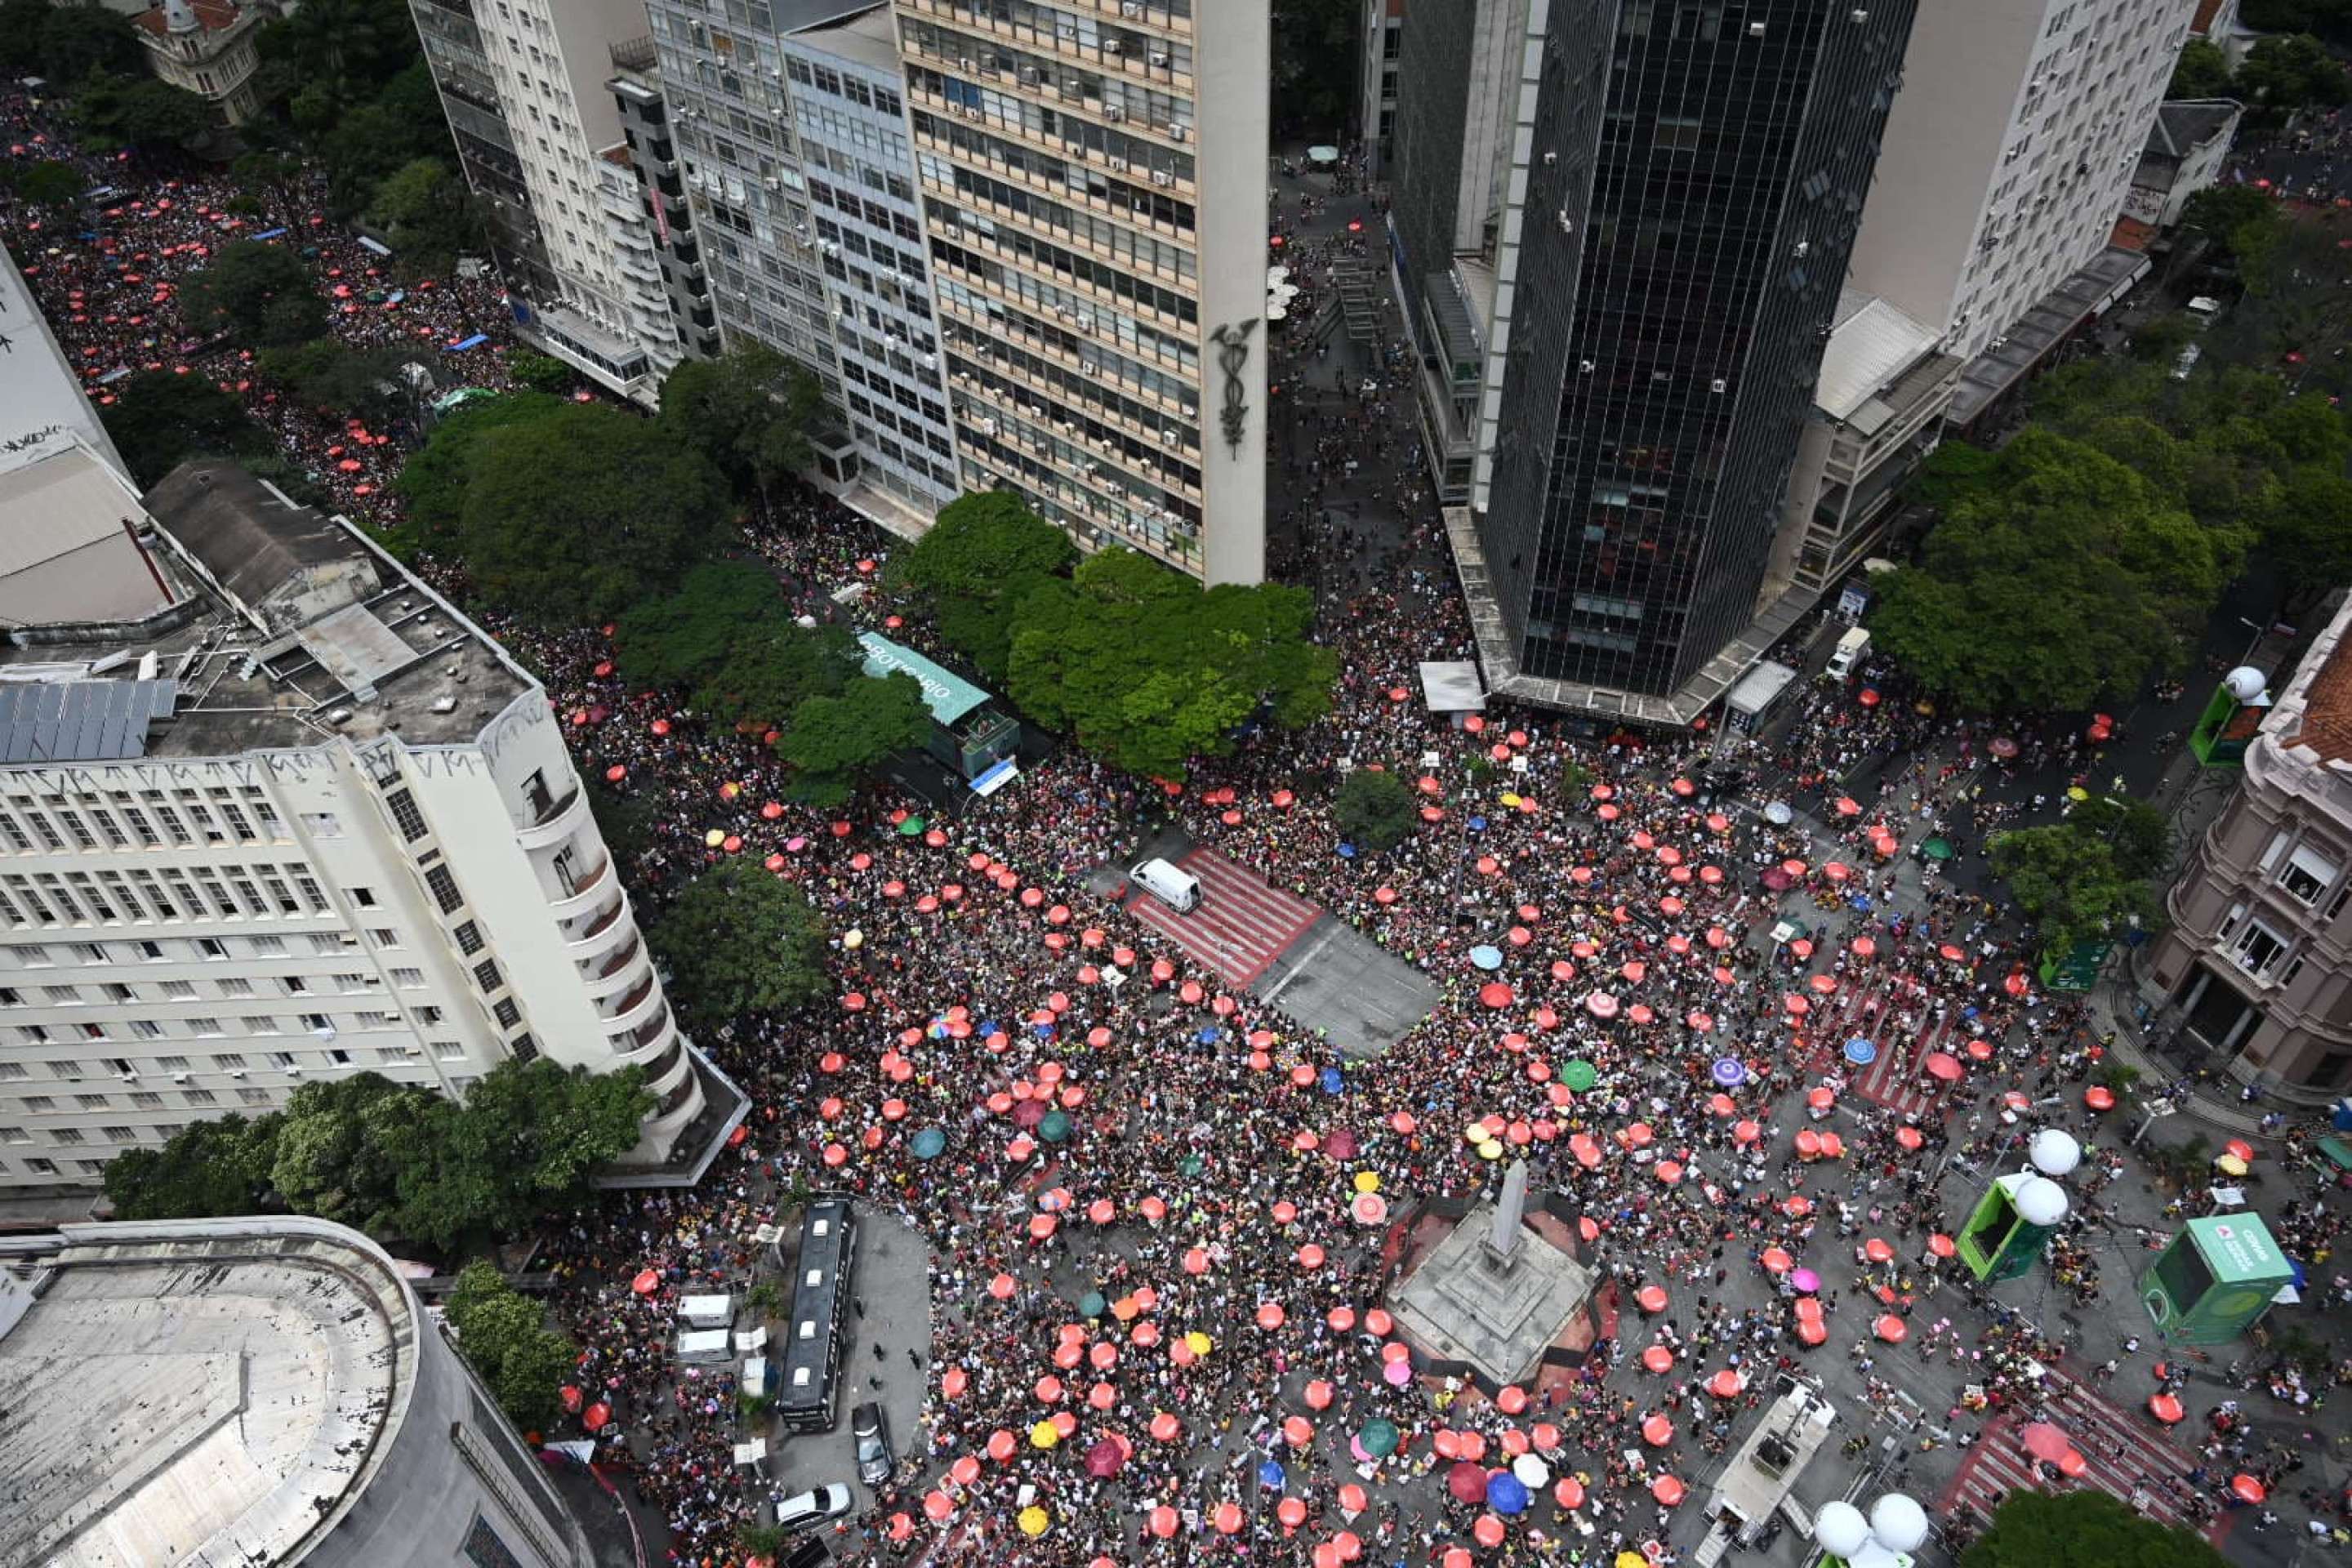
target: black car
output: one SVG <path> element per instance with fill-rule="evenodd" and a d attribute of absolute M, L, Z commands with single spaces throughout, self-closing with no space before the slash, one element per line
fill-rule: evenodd
<path fill-rule="evenodd" d="M 777 1563 L 777 1568 L 822 1568 L 832 1560 L 829 1550 L 823 1538 L 807 1538 L 799 1542 L 787 1550 Z"/>
<path fill-rule="evenodd" d="M 887 1480 L 895 1466 L 882 1408 L 878 1403 L 868 1401 L 855 1407 L 852 1420 L 856 1458 L 860 1479 L 870 1487 L 879 1487 Z"/>

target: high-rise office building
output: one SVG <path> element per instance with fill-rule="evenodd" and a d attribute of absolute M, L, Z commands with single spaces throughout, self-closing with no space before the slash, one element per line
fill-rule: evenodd
<path fill-rule="evenodd" d="M 693 0 L 647 0 L 678 157 L 719 324 L 729 340 L 753 339 L 794 357 L 815 374 L 846 430 L 819 442 L 820 479 L 851 506 L 902 529 L 919 526 L 961 489 L 892 20 L 881 0 L 782 0 L 755 8 L 764 24 L 711 15 Z"/>
<path fill-rule="evenodd" d="M 1945 339 L 1945 350 L 1967 361 L 1979 356 L 2106 250 L 2190 24 L 2197 0 L 1975 0 L 1921 6 L 1853 259 L 1853 285 L 1882 298 Z"/>
<path fill-rule="evenodd" d="M 615 73 L 607 83 L 619 114 L 624 142 L 646 216 L 651 222 L 655 259 L 671 318 L 687 354 L 699 358 L 716 357 L 723 347 L 702 253 L 701 239 L 678 160 L 674 127 L 651 37 L 614 44 L 610 51 Z"/>
<path fill-rule="evenodd" d="M 691 1183 L 749 1104 L 681 1033 L 542 689 L 499 645 L 362 537 L 224 462 L 185 463 L 137 502 L 95 483 L 17 486 L 89 450 L 79 443 L 0 478 L 0 504 L 37 510 L 42 534 L 89 529 L 90 544 L 42 565 L 52 616 L 10 622 L 0 653 L 0 1190 L 95 1184 L 114 1153 L 159 1144 L 187 1122 L 281 1106 L 298 1085 L 363 1070 L 455 1094 L 504 1060 L 542 1058 L 598 1073 L 637 1065 L 656 1099 L 625 1178 L 654 1184 Z M 0 533 L 37 531 L 22 515 L 0 517 Z"/>
<path fill-rule="evenodd" d="M 1199 5 L 1183 0 L 894 0 L 910 127 L 964 489 L 1011 488 L 1087 545 L 1128 544 L 1213 583 L 1260 581 L 1264 570 L 1269 12 L 1264 4 Z"/>
<path fill-rule="evenodd" d="M 411 8 L 469 184 L 484 201 L 493 237 L 493 257 L 513 298 L 520 335 L 617 394 L 650 405 L 682 353 L 656 262 L 652 226 L 635 194 L 615 100 L 605 85 L 614 45 L 643 37 L 645 14 L 636 0 L 499 0 L 495 11 L 473 0 L 411 0 Z"/>
<path fill-rule="evenodd" d="M 1460 451 L 1432 454 L 1465 502 L 1447 517 L 1490 684 L 1506 693 L 1616 720 L 1682 724 L 1700 715 L 1794 615 L 1763 595 L 1774 539 L 1911 23 L 1909 0 L 1491 0 L 1487 4 L 1407 8 L 1392 177 L 1398 279 L 1423 356 L 1425 423 L 1453 419 Z"/>

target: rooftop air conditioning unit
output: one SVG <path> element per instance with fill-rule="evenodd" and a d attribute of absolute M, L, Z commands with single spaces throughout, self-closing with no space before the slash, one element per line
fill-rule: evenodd
<path fill-rule="evenodd" d="M 1041 83 L 1043 79 L 1042 71 L 1035 68 L 1024 67 L 1020 71 L 1021 79 L 1025 84 L 1035 85 Z"/>
<path fill-rule="evenodd" d="M 1149 53 L 1150 63 L 1155 67 L 1165 68 L 1171 64 L 1171 55 L 1165 50 L 1153 50 Z"/>
<path fill-rule="evenodd" d="M 1181 405 L 1184 416 L 1189 418 L 1198 418 L 1199 410 L 1196 405 L 1188 403 Z"/>

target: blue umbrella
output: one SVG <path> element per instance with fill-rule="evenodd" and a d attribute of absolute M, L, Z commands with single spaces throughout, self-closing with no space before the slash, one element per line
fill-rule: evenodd
<path fill-rule="evenodd" d="M 1055 1026 L 1048 1022 L 1040 1022 L 1032 1025 L 1033 1033 L 1039 1038 L 1052 1038 L 1055 1033 Z"/>
<path fill-rule="evenodd" d="M 1507 1470 L 1498 1470 L 1488 1477 L 1485 1502 L 1496 1513 L 1507 1516 L 1517 1514 L 1526 1509 L 1529 1500 L 1529 1494 L 1526 1485 Z"/>
<path fill-rule="evenodd" d="M 1725 1057 L 1717 1059 L 1712 1065 L 1711 1075 L 1714 1081 L 1723 1088 L 1738 1087 L 1748 1079 L 1748 1072 L 1743 1062 L 1733 1057 Z"/>
<path fill-rule="evenodd" d="M 1855 894 L 1849 899 L 1850 906 L 1861 912 L 1870 912 L 1874 907 L 1874 901 L 1866 895 Z"/>
<path fill-rule="evenodd" d="M 1286 1483 L 1286 1474 L 1283 1466 L 1277 1462 L 1270 1459 L 1263 1462 L 1258 1470 L 1258 1479 L 1261 1485 L 1269 1489 L 1281 1489 Z"/>
<path fill-rule="evenodd" d="M 1858 1066 L 1866 1066 L 1874 1060 L 1877 1053 L 1874 1043 L 1867 1037 L 1859 1037 L 1848 1039 L 1843 1047 L 1843 1055 L 1848 1061 Z"/>
<path fill-rule="evenodd" d="M 938 1157 L 944 1150 L 946 1139 L 942 1130 L 936 1127 L 926 1127 L 916 1132 L 910 1142 L 910 1151 L 916 1158 L 926 1161 Z"/>
<path fill-rule="evenodd" d="M 1471 832 L 1483 832 L 1487 825 L 1487 819 L 1482 815 L 1475 815 L 1467 817 L 1465 825 Z"/>
<path fill-rule="evenodd" d="M 1483 971 L 1493 971 L 1500 968 L 1505 957 L 1499 949 L 1491 944 L 1478 944 L 1470 949 L 1468 956 L 1475 966 Z"/>
<path fill-rule="evenodd" d="M 1357 857 L 1357 851 L 1352 843 L 1342 841 L 1336 845 L 1335 851 L 1340 858 L 1351 859 Z"/>
<path fill-rule="evenodd" d="M 1215 1044 L 1223 1037 L 1222 1031 L 1214 1027 L 1203 1027 L 1197 1035 L 1195 1042 L 1205 1045 Z"/>
<path fill-rule="evenodd" d="M 1326 1066 L 1319 1074 L 1320 1088 L 1328 1095 L 1339 1095 L 1344 1090 L 1345 1083 L 1341 1071 L 1337 1066 Z"/>

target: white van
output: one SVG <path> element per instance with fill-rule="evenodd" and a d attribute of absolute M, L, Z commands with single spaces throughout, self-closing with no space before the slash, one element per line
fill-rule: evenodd
<path fill-rule="evenodd" d="M 714 1365 L 732 1362 L 731 1336 L 724 1330 L 686 1331 L 679 1334 L 675 1358 L 680 1363 L 689 1365 Z"/>
<path fill-rule="evenodd" d="M 2221 300 L 2209 296 L 2197 296 L 2187 301 L 2186 310 L 2191 321 L 2200 330 L 2218 319 L 2223 309 Z"/>
<path fill-rule="evenodd" d="M 1854 673 L 1870 644 L 1871 635 L 1866 629 L 1857 626 L 1849 629 L 1841 635 L 1824 671 L 1829 678 L 1843 681 L 1848 679 Z"/>
<path fill-rule="evenodd" d="M 1180 912 L 1189 912 L 1200 904 L 1202 898 L 1202 885 L 1197 878 L 1162 858 L 1155 858 L 1134 866 L 1129 872 L 1130 880 Z"/>
<path fill-rule="evenodd" d="M 725 1294 L 685 1295 L 678 1302 L 678 1317 L 696 1329 L 724 1329 L 730 1325 L 733 1314 L 733 1303 L 730 1296 Z"/>

